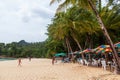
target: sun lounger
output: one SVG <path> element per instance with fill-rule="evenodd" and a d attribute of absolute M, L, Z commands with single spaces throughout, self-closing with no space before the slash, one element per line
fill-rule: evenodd
<path fill-rule="evenodd" d="M 89 62 L 85 59 L 84 60 L 86 66 L 87 64 L 87 66 L 91 63 Z"/>
<path fill-rule="evenodd" d="M 98 66 L 98 61 L 94 59 L 92 59 L 92 65 L 97 66 Z"/>

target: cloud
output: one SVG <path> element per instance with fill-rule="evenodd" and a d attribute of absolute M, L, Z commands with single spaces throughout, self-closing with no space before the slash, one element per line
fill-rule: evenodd
<path fill-rule="evenodd" d="M 35 8 L 37 9 L 33 9 L 33 17 L 40 17 L 44 19 L 45 17 L 45 19 L 53 17 L 53 15 L 54 13 L 46 8 Z"/>
<path fill-rule="evenodd" d="M 0 33 L 1 39 L 0 37 L 0 42 L 4 42 L 6 43 L 14 41 L 19 41 L 24 39 L 25 40 L 29 42 L 44 41 L 47 37 L 48 36 L 44 34 L 47 32 L 47 27 L 46 27 L 51 21 L 51 19 L 54 15 L 56 9 L 56 5 L 52 5 L 52 6 L 49 5 L 50 1 L 51 0 L 43 0 L 45 1 L 37 0 L 0 0 L 0 29 L 1 35 Z"/>

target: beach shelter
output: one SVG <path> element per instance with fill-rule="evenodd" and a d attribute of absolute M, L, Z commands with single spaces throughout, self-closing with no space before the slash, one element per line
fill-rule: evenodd
<path fill-rule="evenodd" d="M 72 53 L 74 54 L 80 54 L 80 51 L 76 51 L 74 52 Z"/>
<path fill-rule="evenodd" d="M 107 49 L 111 47 L 108 45 L 101 45 L 97 47 L 98 48 L 93 49 L 93 52 L 99 53 L 100 52 L 105 52 L 105 49 L 109 50 Z"/>
<path fill-rule="evenodd" d="M 84 57 L 85 60 L 85 58 L 90 60 L 91 58 L 91 54 L 88 54 L 92 52 L 92 49 L 88 48 L 79 53 Z"/>
<path fill-rule="evenodd" d="M 115 42 L 114 46 L 120 48 L 120 42 L 116 43 Z"/>
<path fill-rule="evenodd" d="M 88 49 L 83 50 L 82 53 L 87 53 L 92 52 L 92 49 L 86 48 Z"/>
<path fill-rule="evenodd" d="M 114 45 L 117 51 L 119 56 L 120 56 L 120 42 L 116 43 Z"/>
<path fill-rule="evenodd" d="M 58 57 L 65 57 L 66 55 L 66 53 L 57 53 L 53 56 Z"/>
<path fill-rule="evenodd" d="M 95 52 L 98 53 L 103 53 L 112 52 L 111 48 L 109 47 L 107 48 L 101 48 L 97 51 Z"/>

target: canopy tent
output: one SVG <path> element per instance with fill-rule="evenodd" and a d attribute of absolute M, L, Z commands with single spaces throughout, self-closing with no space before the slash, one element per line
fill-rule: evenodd
<path fill-rule="evenodd" d="M 66 55 L 66 53 L 57 53 L 53 56 L 58 57 L 65 57 Z"/>

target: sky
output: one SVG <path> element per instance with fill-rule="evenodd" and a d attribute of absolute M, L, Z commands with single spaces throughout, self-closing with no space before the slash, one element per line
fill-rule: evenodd
<path fill-rule="evenodd" d="M 51 23 L 51 20 L 54 16 L 56 9 L 58 5 L 57 4 L 49 5 L 50 1 L 50 0 L 19 0 L 0 0 L 0 43 L 4 43 L 19 42 L 20 40 L 24 40 L 28 42 L 41 42 L 47 39 L 47 35 L 44 34 L 47 33 L 47 25 Z"/>
<path fill-rule="evenodd" d="M 58 6 L 58 3 L 56 3 L 50 6 L 50 4 L 49 6 L 51 0 L 20 0 L 0 0 L 0 43 L 4 43 L 19 42 L 21 40 L 25 40 L 27 42 L 41 42 L 46 40 L 47 39 L 47 35 L 44 33 L 47 33 L 47 25 L 51 23 L 51 19 L 53 18 L 55 13 Z"/>

